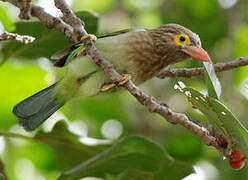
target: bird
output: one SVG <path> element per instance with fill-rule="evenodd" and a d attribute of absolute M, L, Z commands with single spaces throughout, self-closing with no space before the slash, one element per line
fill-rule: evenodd
<path fill-rule="evenodd" d="M 163 69 L 173 64 L 192 58 L 205 62 L 211 61 L 207 52 L 202 48 L 200 39 L 198 35 L 185 27 L 177 24 L 167 24 L 153 29 L 132 29 L 121 31 L 100 37 L 94 42 L 96 47 L 104 58 L 110 62 L 118 73 L 125 75 L 130 75 L 132 81 L 137 85 L 139 85 L 148 80 L 154 77 Z M 72 61 L 68 59 L 79 45 L 77 44 L 58 52 L 54 54 L 54 59 L 58 58 L 54 65 L 58 67 L 64 67 L 66 71 L 65 75 L 58 82 L 26 99 L 14 106 L 13 111 L 14 115 L 19 119 L 19 124 L 27 131 L 32 131 L 39 127 L 44 122 L 55 112 L 71 99 L 78 97 L 84 97 L 95 96 L 102 93 L 104 87 L 113 84 L 108 77 L 92 60 L 86 53 L 79 57 L 73 55 Z"/>

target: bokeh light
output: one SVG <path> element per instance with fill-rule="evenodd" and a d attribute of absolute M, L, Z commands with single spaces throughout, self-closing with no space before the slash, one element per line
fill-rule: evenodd
<path fill-rule="evenodd" d="M 119 121 L 115 120 L 109 120 L 105 122 L 104 123 L 101 128 L 102 135 L 107 138 L 111 139 L 115 139 L 119 137 L 120 137 L 121 133 L 122 135 L 123 128 L 122 124 Z"/>
<path fill-rule="evenodd" d="M 233 7 L 238 1 L 239 0 L 218 0 L 221 6 L 226 9 Z"/>

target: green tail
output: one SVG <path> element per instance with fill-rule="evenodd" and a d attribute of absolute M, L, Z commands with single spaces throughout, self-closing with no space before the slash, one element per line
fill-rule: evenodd
<path fill-rule="evenodd" d="M 63 106 L 63 104 L 59 104 L 54 96 L 53 90 L 55 86 L 55 84 L 43 90 L 24 100 L 16 105 L 13 110 L 13 113 L 18 117 L 20 126 L 23 126 L 26 131 L 31 131 L 36 129 L 37 128 L 45 121 L 56 111 Z"/>

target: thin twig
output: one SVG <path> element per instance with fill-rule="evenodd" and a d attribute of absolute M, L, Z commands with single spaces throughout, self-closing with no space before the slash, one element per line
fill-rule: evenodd
<path fill-rule="evenodd" d="M 0 41 L 12 40 L 16 40 L 26 44 L 29 43 L 33 42 L 35 39 L 34 37 L 25 35 L 21 35 L 13 33 L 5 32 L 4 33 L 0 35 Z"/>
<path fill-rule="evenodd" d="M 167 69 L 160 72 L 157 76 L 159 78 L 164 79 L 162 78 L 173 77 L 179 77 L 190 78 L 195 76 L 199 76 L 204 74 L 204 69 L 202 68 L 181 68 L 179 69 Z M 218 72 L 226 71 L 230 70 L 244 66 L 247 66 L 248 64 L 248 57 L 242 57 L 230 62 L 223 62 L 214 64 L 215 71 Z"/>

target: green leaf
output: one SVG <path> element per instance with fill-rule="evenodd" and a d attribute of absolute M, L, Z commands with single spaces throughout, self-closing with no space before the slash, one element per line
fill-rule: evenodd
<path fill-rule="evenodd" d="M 34 37 L 37 39 L 33 43 L 25 44 L 16 41 L 12 41 L 5 43 L 2 50 L 3 56 L 3 62 L 12 57 L 27 59 L 33 59 L 43 57 L 49 58 L 57 51 L 65 47 L 70 45 L 70 43 L 65 37 L 62 33 L 56 32 L 57 31 L 47 29 L 41 22 L 16 22 L 16 28 L 15 33 L 23 35 L 29 35 Z M 98 16 L 95 14 L 88 11 L 81 11 L 76 13 L 79 18 L 83 19 L 86 25 L 86 29 L 88 33 L 92 33 L 92 34 L 96 33 L 98 26 Z"/>
<path fill-rule="evenodd" d="M 15 28 L 14 21 L 10 18 L 6 12 L 6 10 L 4 8 L 0 7 L 0 20 L 4 26 L 5 29 L 7 29 L 5 30 L 10 32 L 13 31 Z"/>
<path fill-rule="evenodd" d="M 197 136 L 194 135 L 187 131 L 180 136 L 171 136 L 167 138 L 166 139 L 166 149 L 169 154 L 175 158 L 178 159 L 189 162 L 194 162 L 201 157 L 202 153 L 202 143 Z M 182 149 L 182 145 L 183 143 L 183 147 Z"/>
<path fill-rule="evenodd" d="M 209 102 L 210 104 L 214 109 L 217 114 L 218 114 L 219 118 L 222 122 L 225 129 L 229 135 L 231 139 L 231 141 L 234 145 L 236 147 L 243 153 L 244 153 L 247 158 L 248 152 L 248 131 L 234 115 L 226 106 L 219 101 L 215 99 L 211 98 L 209 98 Z"/>
<path fill-rule="evenodd" d="M 189 175 L 195 172 L 192 166 L 192 165 L 189 164 L 185 162 L 176 160 L 171 163 L 165 163 L 161 164 L 161 168 L 159 172 L 154 173 L 154 180 L 180 180 Z"/>
<path fill-rule="evenodd" d="M 129 28 L 131 29 L 125 29 L 121 30 L 108 33 L 103 35 L 97 36 L 97 38 L 102 38 L 114 36 L 129 32 L 133 30 L 134 29 Z"/>
<path fill-rule="evenodd" d="M 71 168 L 80 163 L 93 157 L 99 153 L 100 151 L 101 153 L 101 148 L 99 147 L 90 147 L 82 144 L 79 140 L 80 137 L 70 132 L 65 121 L 60 121 L 58 122 L 57 122 L 52 131 L 48 133 L 45 133 L 41 131 L 38 132 L 34 138 L 46 144 L 52 148 L 55 152 L 58 159 L 58 160 L 66 166 L 66 168 Z"/>
<path fill-rule="evenodd" d="M 195 106 L 207 117 L 209 121 L 226 139 L 228 143 L 227 151 L 229 152 L 235 148 L 238 148 L 246 157 L 248 154 L 248 131 L 233 114 L 226 106 L 216 99 L 215 99 L 211 97 L 205 96 L 196 90 L 192 88 L 182 87 L 181 83 L 180 82 L 177 86 L 177 87 L 180 91 L 181 92 L 186 95 L 189 101 Z"/>
<path fill-rule="evenodd" d="M 154 143 L 146 139 L 139 137 L 134 136 L 132 137 L 127 137 L 123 139 L 107 150 L 87 161 L 68 171 L 63 173 L 59 179 L 64 180 L 73 179 L 91 176 L 94 177 L 99 177 L 103 178 L 105 174 L 117 175 L 129 168 L 131 168 L 147 172 L 153 172 L 159 170 L 159 167 L 162 162 L 166 163 L 170 163 L 173 161 L 165 152 L 161 147 Z"/>
<path fill-rule="evenodd" d="M 209 96 L 210 96 L 216 99 L 219 99 L 221 94 L 221 86 L 219 80 L 216 75 L 212 62 L 204 62 L 203 65 L 204 63 L 204 68 L 205 74 L 204 72 L 205 80 L 207 85 L 208 91 Z"/>
<path fill-rule="evenodd" d="M 120 174 L 115 180 L 154 180 L 154 177 L 152 173 L 148 173 L 137 170 L 131 169 L 127 169 L 127 170 Z"/>
<path fill-rule="evenodd" d="M 168 180 L 180 180 L 192 173 L 194 173 L 194 169 L 193 169 L 192 165 L 189 164 L 185 162 L 175 160 L 169 163 L 168 162 L 160 164 L 160 170 L 155 172 L 144 172 L 139 170 L 129 169 L 128 169 L 119 175 L 116 179 L 117 180 Z M 180 172 L 179 170 L 180 168 Z"/>
<path fill-rule="evenodd" d="M 85 11 L 81 11 L 75 12 L 76 16 L 80 18 L 85 24 L 85 30 L 90 34 L 96 34 L 98 30 L 98 22 L 99 18 L 98 14 L 92 11 L 88 11 L 84 10 Z"/>
<path fill-rule="evenodd" d="M 65 46 L 67 46 L 70 44 L 61 33 L 50 30 L 45 27 L 42 23 L 38 22 L 19 22 L 17 23 L 16 24 L 16 28 L 15 33 L 17 33 L 23 35 L 29 35 L 34 37 L 37 39 L 33 42 L 28 44 L 26 44 L 16 41 L 11 41 L 7 43 L 5 43 L 2 50 L 3 56 L 3 61 L 5 61 L 9 59 L 10 58 L 17 58 L 28 59 L 32 60 L 37 58 L 44 57 L 49 58 L 52 54 Z"/>

